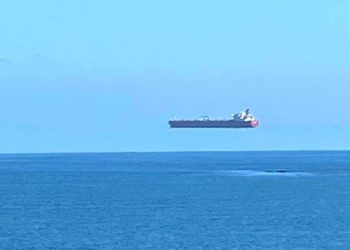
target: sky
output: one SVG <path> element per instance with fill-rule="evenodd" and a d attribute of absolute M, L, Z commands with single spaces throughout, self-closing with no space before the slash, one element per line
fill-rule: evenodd
<path fill-rule="evenodd" d="M 350 1 L 296 0 L 291 1 L 179 0 L 122 1 L 114 0 L 77 0 L 25 1 L 14 0 L 2 2 L 0 11 L 0 153 L 91 152 L 143 151 L 252 150 L 350 150 L 350 99 Z M 260 121 L 261 126 L 256 129 L 169 129 L 167 122 L 170 118 L 195 118 L 202 115 L 224 118 L 247 107 Z"/>

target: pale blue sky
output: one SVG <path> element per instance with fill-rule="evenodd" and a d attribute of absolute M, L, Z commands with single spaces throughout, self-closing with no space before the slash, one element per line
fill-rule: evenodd
<path fill-rule="evenodd" d="M 0 13 L 0 152 L 152 151 L 189 150 L 350 149 L 350 99 L 350 1 L 204 1 L 161 0 L 157 1 L 74 0 L 30 1 L 13 0 L 2 2 Z M 249 106 L 261 122 L 261 127 L 254 130 L 169 130 L 167 120 L 175 116 L 189 118 L 205 115 L 221 118 Z"/>

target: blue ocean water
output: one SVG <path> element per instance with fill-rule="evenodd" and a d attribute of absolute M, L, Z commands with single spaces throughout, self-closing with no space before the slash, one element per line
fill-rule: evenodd
<path fill-rule="evenodd" d="M 350 152 L 324 152 L 228 152 L 158 153 L 55 154 L 0 155 L 0 249 L 350 249 Z"/>

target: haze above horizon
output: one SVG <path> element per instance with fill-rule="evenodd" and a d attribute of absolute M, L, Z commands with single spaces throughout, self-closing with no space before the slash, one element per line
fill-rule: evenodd
<path fill-rule="evenodd" d="M 0 109 L 0 153 L 112 151 L 177 151 L 303 150 L 307 149 L 322 150 L 350 149 L 349 117 L 350 67 L 350 3 L 334 1 L 222 1 L 70 1 L 66 0 L 45 2 L 37 0 L 26 2 L 16 0 L 3 3 L 0 12 Z M 195 118 L 202 115 L 223 118 L 248 107 L 260 121 L 260 128 L 244 130 L 231 129 L 169 130 L 167 122 L 171 117 Z"/>

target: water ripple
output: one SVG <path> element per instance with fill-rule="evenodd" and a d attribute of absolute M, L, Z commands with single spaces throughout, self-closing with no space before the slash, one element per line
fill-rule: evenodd
<path fill-rule="evenodd" d="M 314 176 L 314 174 L 309 172 L 297 172 L 282 170 L 267 170 L 263 171 L 251 170 L 222 170 L 217 172 L 219 175 L 232 176 L 276 176 L 289 177 L 308 176 Z"/>

